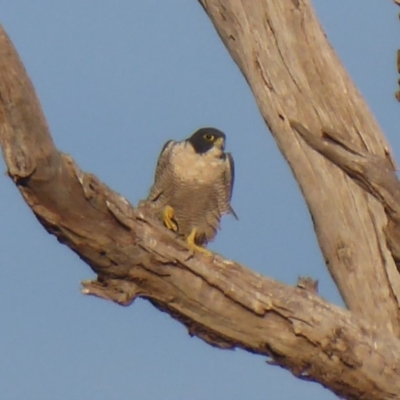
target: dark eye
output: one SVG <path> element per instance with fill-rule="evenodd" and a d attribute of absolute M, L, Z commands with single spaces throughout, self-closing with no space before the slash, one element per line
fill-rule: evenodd
<path fill-rule="evenodd" d="M 213 141 L 215 138 L 215 136 L 211 134 L 205 134 L 204 137 L 207 141 Z"/>

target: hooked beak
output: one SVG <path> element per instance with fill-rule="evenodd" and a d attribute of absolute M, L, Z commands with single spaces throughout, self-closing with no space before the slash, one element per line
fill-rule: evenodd
<path fill-rule="evenodd" d="M 222 150 L 222 152 L 225 148 L 225 139 L 222 137 L 218 138 L 215 142 L 215 145 L 217 148 Z"/>

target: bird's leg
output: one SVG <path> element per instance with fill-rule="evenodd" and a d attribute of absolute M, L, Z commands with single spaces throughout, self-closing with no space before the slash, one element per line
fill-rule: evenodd
<path fill-rule="evenodd" d="M 191 250 L 200 252 L 209 256 L 213 255 L 212 254 L 212 252 L 203 247 L 200 246 L 196 244 L 195 239 L 197 231 L 196 227 L 195 229 L 194 227 L 188 236 L 187 235 L 186 241 L 188 246 Z"/>
<path fill-rule="evenodd" d="M 165 225 L 168 229 L 174 231 L 175 233 L 178 229 L 178 226 L 175 220 L 174 219 L 175 213 L 174 208 L 168 205 L 164 207 L 163 214 L 163 221 Z"/>

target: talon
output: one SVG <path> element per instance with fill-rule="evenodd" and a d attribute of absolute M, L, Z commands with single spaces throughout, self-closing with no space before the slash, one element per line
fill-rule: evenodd
<path fill-rule="evenodd" d="M 187 244 L 190 249 L 194 251 L 200 252 L 206 255 L 211 256 L 212 256 L 213 253 L 205 248 L 196 244 L 195 239 L 197 231 L 196 227 L 195 229 L 194 227 L 186 239 Z"/>
<path fill-rule="evenodd" d="M 178 226 L 174 218 L 175 214 L 175 212 L 173 208 L 170 206 L 168 205 L 164 208 L 163 213 L 163 221 L 166 227 L 170 230 L 174 231 L 174 232 L 178 231 Z"/>

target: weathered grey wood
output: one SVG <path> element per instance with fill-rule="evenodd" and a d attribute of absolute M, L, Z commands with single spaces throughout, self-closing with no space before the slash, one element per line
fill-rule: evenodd
<path fill-rule="evenodd" d="M 398 274 L 384 238 L 385 215 L 381 204 L 356 185 L 334 165 L 309 147 L 290 125 L 289 119 L 298 119 L 316 133 L 323 125 L 333 126 L 337 132 L 349 132 L 349 142 L 391 162 L 387 148 L 364 104 L 329 48 L 307 3 L 303 1 L 233 1 L 229 2 L 203 1 L 204 5 L 226 42 L 235 42 L 228 45 L 251 85 L 261 108 L 283 152 L 293 168 L 313 213 L 320 242 L 352 313 L 329 304 L 315 294 L 313 282 L 303 280 L 294 289 L 254 273 L 234 262 L 215 256 L 194 255 L 170 232 L 154 223 L 146 209 L 133 209 L 124 198 L 113 192 L 93 175 L 82 173 L 70 157 L 59 152 L 55 147 L 30 80 L 4 31 L 0 30 L 0 141 L 9 173 L 27 203 L 46 229 L 74 251 L 98 274 L 98 280 L 83 282 L 83 292 L 129 306 L 136 297 L 143 297 L 187 326 L 191 335 L 196 335 L 212 345 L 224 348 L 237 347 L 272 358 L 271 362 L 290 370 L 299 378 L 318 381 L 346 399 L 400 399 L 400 342 L 397 336 L 398 328 L 397 291 Z M 336 207 L 324 215 L 322 206 Z"/>
<path fill-rule="evenodd" d="M 387 158 L 377 156 L 357 147 L 343 139 L 343 135 L 328 128 L 323 128 L 321 133 L 312 133 L 300 123 L 296 121 L 291 121 L 291 125 L 312 148 L 324 156 L 350 176 L 355 182 L 378 200 L 382 205 L 386 213 L 388 220 L 388 226 L 384 231 L 388 246 L 396 263 L 399 272 L 400 270 L 400 184 L 393 166 Z"/>
<path fill-rule="evenodd" d="M 399 314 L 400 278 L 390 252 L 387 248 L 383 228 L 386 224 L 385 212 L 378 201 L 368 195 L 336 167 L 308 147 L 291 128 L 289 120 L 298 120 L 313 132 L 320 131 L 322 126 L 329 126 L 336 131 L 345 133 L 352 142 L 372 153 L 392 160 L 390 150 L 374 118 L 328 42 L 308 0 L 272 0 L 258 1 L 234 0 L 227 2 L 223 0 L 199 0 L 207 13 L 228 50 L 249 83 L 261 112 L 277 143 L 293 172 L 308 205 L 314 224 L 317 237 L 329 270 L 350 310 L 399 335 Z"/>

